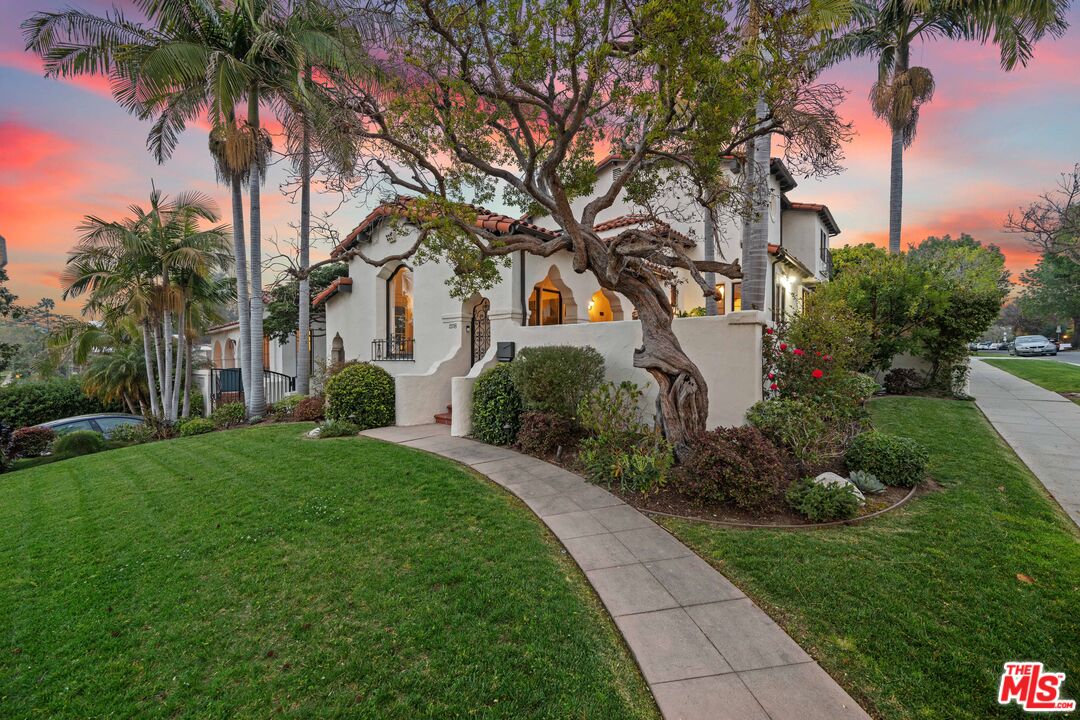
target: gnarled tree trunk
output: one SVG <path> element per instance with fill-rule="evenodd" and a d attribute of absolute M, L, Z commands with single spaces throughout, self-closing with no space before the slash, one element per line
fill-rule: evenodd
<path fill-rule="evenodd" d="M 708 390 L 704 377 L 682 348 L 672 328 L 673 315 L 671 307 L 658 283 L 623 275 L 614 289 L 628 298 L 638 313 L 642 331 L 642 346 L 634 351 L 634 366 L 648 371 L 658 384 L 657 417 L 665 436 L 674 445 L 677 457 L 681 460 L 685 459 L 693 438 L 706 430 L 708 411 Z"/>

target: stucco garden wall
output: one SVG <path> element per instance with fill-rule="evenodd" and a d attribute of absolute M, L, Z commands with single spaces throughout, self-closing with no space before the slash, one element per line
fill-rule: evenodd
<path fill-rule="evenodd" d="M 682 346 L 704 375 L 709 391 L 709 427 L 740 425 L 744 423 L 746 409 L 762 399 L 761 364 L 761 337 L 766 318 L 765 313 L 746 311 L 723 316 L 674 319 L 673 326 Z M 633 366 L 633 350 L 641 344 L 641 330 L 639 321 L 616 322 L 540 327 L 505 326 L 494 336 L 491 350 L 482 362 L 473 367 L 468 376 L 454 378 L 452 396 L 453 407 L 452 434 L 460 436 L 470 433 L 472 385 L 480 372 L 495 363 L 496 342 L 515 342 L 517 352 L 528 346 L 569 345 L 593 346 L 605 357 L 605 377 L 614 382 L 629 380 L 647 388 L 642 409 L 648 418 L 654 415 L 657 386 L 648 373 Z"/>

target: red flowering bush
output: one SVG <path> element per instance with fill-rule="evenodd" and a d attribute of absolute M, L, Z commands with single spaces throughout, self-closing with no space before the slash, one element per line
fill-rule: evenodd
<path fill-rule="evenodd" d="M 798 345 L 789 341 L 790 330 L 786 324 L 781 324 L 763 335 L 763 369 L 767 382 L 767 398 L 804 400 L 816 406 L 826 420 L 850 419 L 859 416 L 863 398 L 853 382 L 855 374 L 838 362 L 828 347 L 816 348 L 812 338 L 810 344 Z"/>

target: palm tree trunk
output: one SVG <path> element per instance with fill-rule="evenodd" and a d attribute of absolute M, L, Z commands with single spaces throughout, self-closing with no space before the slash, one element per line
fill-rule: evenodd
<path fill-rule="evenodd" d="M 178 331 L 175 370 L 172 394 L 171 415 L 171 419 L 176 420 L 179 416 L 179 406 L 181 383 L 184 377 L 184 365 L 186 338 L 186 306 L 182 306 L 178 321 Z"/>
<path fill-rule="evenodd" d="M 250 205 L 250 235 L 251 313 L 249 339 L 251 358 L 250 366 L 251 380 L 251 391 L 248 403 L 248 413 L 252 416 L 262 416 L 265 411 L 265 400 L 263 382 L 263 307 L 261 265 L 261 205 L 260 196 L 262 176 L 261 171 L 261 155 L 257 154 L 256 164 L 250 175 L 249 197 Z M 258 144 L 259 112 L 259 90 L 256 84 L 249 94 L 249 104 L 248 121 L 256 133 L 256 140 Z"/>
<path fill-rule="evenodd" d="M 193 355 L 190 338 L 185 342 L 185 356 L 186 360 L 185 367 L 185 376 L 182 417 L 190 417 L 191 403 L 191 391 L 193 380 L 193 364 L 192 366 Z"/>
<path fill-rule="evenodd" d="M 245 241 L 242 186 L 239 176 L 234 176 L 231 183 L 232 194 L 233 244 L 237 290 L 237 308 L 239 332 L 239 351 L 242 384 L 245 399 L 250 397 L 251 388 L 250 365 L 250 340 L 249 335 L 250 313 L 250 298 L 248 282 L 247 257 Z"/>
<path fill-rule="evenodd" d="M 176 420 L 172 413 L 173 403 L 173 396 L 172 375 L 173 371 L 172 336 L 172 312 L 165 310 L 163 320 L 163 331 L 164 335 L 163 342 L 164 365 L 161 371 L 163 378 L 163 406 L 167 420 Z"/>
<path fill-rule="evenodd" d="M 158 386 L 160 397 L 161 416 L 164 418 L 167 410 L 165 380 L 163 347 L 161 326 L 160 322 L 154 322 L 154 337 L 157 366 Z"/>
<path fill-rule="evenodd" d="M 889 253 L 898 254 L 901 250 L 902 212 L 903 184 L 903 159 L 904 143 L 903 128 L 894 123 L 890 123 L 892 133 L 891 142 L 889 221 Z M 908 71 L 909 61 L 909 48 L 905 43 L 898 49 L 893 69 L 893 83 L 899 74 Z"/>
<path fill-rule="evenodd" d="M 704 207 L 705 214 L 704 219 L 704 248 L 704 260 L 709 261 L 715 261 L 715 255 L 714 225 L 711 207 Z M 718 312 L 717 300 L 715 296 L 705 296 L 705 316 L 716 316 Z M 715 273 L 705 272 L 704 277 L 709 286 L 715 288 L 716 284 Z"/>
<path fill-rule="evenodd" d="M 311 358 L 309 350 L 310 330 L 310 279 L 307 273 L 310 263 L 310 210 L 311 152 L 307 120 L 304 116 L 302 125 L 301 154 L 300 164 L 301 184 L 300 254 L 299 260 L 301 275 L 298 284 L 298 327 L 296 369 L 296 391 L 303 396 L 309 393 L 310 364 Z"/>
<path fill-rule="evenodd" d="M 889 220 L 889 253 L 898 254 L 901 248 L 902 207 L 903 185 L 903 141 L 902 130 L 894 127 L 892 131 L 891 150 L 890 185 Z"/>
<path fill-rule="evenodd" d="M 753 139 L 753 170 L 751 190 L 752 208 L 748 249 L 744 247 L 746 262 L 743 269 L 742 305 L 743 309 L 765 310 L 766 280 L 768 261 L 769 210 L 772 199 L 769 185 L 771 153 L 771 135 L 766 134 Z M 764 121 L 769 111 L 762 96 L 758 101 L 756 112 L 759 123 Z"/>
<path fill-rule="evenodd" d="M 150 341 L 150 329 L 148 321 L 144 320 L 141 325 L 141 332 L 143 344 L 144 356 L 144 360 L 146 368 L 148 395 L 149 393 L 151 408 L 151 414 L 156 417 L 160 417 L 157 392 L 155 387 L 156 381 L 154 367 L 154 359 L 151 352 Z"/>

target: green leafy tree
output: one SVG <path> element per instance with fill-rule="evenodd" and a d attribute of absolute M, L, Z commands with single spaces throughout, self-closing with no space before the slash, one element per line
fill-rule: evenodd
<path fill-rule="evenodd" d="M 8 280 L 6 270 L 0 266 L 0 318 L 17 318 L 23 311 L 15 304 L 18 299 L 5 285 Z M 0 342 L 0 372 L 7 371 L 10 364 L 19 351 L 21 345 L 14 343 Z"/>
<path fill-rule="evenodd" d="M 277 285 L 270 291 L 265 322 L 265 331 L 267 336 L 283 344 L 299 333 L 300 339 L 306 336 L 301 329 L 300 314 L 298 306 L 300 282 L 295 279 L 289 279 Z M 347 276 L 349 267 L 343 263 L 334 263 L 329 265 L 320 266 L 311 272 L 308 303 L 309 313 L 308 330 L 311 320 L 318 321 L 324 319 L 326 310 L 310 311 L 310 295 L 317 295 L 328 287 L 337 278 Z"/>
<path fill-rule="evenodd" d="M 1023 316 L 1038 318 L 1058 318 L 1072 320 L 1072 346 L 1077 347 L 1076 335 L 1080 330 L 1080 263 L 1075 262 L 1066 254 L 1044 254 L 1034 267 L 1024 272 L 1020 279 L 1025 287 L 1018 301 Z M 1043 326 L 1050 324 L 1044 321 Z"/>
<path fill-rule="evenodd" d="M 815 81 L 827 28 L 835 19 L 836 3 L 776 2 L 761 13 L 756 43 L 748 47 L 733 3 L 726 0 L 589 0 L 579 3 L 543 0 L 526 8 L 514 0 L 459 4 L 419 0 L 393 5 L 390 22 L 396 33 L 379 48 L 377 62 L 387 80 L 377 83 L 344 80 L 334 86 L 342 104 L 356 116 L 350 126 L 361 142 L 361 166 L 371 169 L 370 185 L 413 197 L 400 211 L 417 230 L 416 240 L 394 257 L 443 260 L 457 270 L 450 287 L 461 298 L 497 282 L 498 260 L 518 251 L 542 256 L 570 252 L 575 272 L 591 274 L 600 286 L 629 298 L 642 322 L 643 341 L 633 360 L 659 384 L 658 414 L 665 433 L 683 455 L 692 437 L 705 430 L 709 394 L 702 374 L 684 351 L 672 329 L 673 312 L 662 279 L 669 269 L 685 269 L 706 295 L 716 295 L 702 272 L 742 276 L 736 265 L 695 260 L 661 231 L 633 228 L 603 241 L 593 226 L 623 192 L 658 218 L 671 211 L 660 201 L 676 182 L 719 183 L 728 159 L 759 134 L 784 133 L 788 162 L 809 174 L 835 171 L 845 126 L 835 114 L 841 91 Z M 551 234 L 537 233 L 523 223 L 498 234 L 477 226 L 475 206 L 498 198 L 556 225 Z M 595 146 L 602 141 L 624 159 L 619 176 L 609 187 L 596 194 Z M 378 266 L 388 262 L 354 247 L 348 255 Z M 768 123 L 759 122 L 754 109 L 763 97 L 770 111 Z"/>
<path fill-rule="evenodd" d="M 912 47 L 937 39 L 991 42 L 999 47 L 1002 69 L 1011 70 L 1018 64 L 1025 66 L 1032 56 L 1035 43 L 1046 36 L 1059 37 L 1067 27 L 1065 17 L 1069 4 L 1068 0 L 1050 0 L 1046 2 L 996 2 L 992 0 L 973 0 L 966 2 L 951 0 L 855 0 L 852 28 L 840 41 L 829 46 L 825 55 L 832 61 L 869 56 L 877 60 L 878 77 L 870 92 L 871 107 L 875 115 L 889 126 L 892 134 L 890 178 L 889 249 L 893 254 L 901 252 L 903 173 L 903 152 L 914 141 L 921 107 L 932 99 L 936 84 L 929 68 L 910 65 Z"/>

